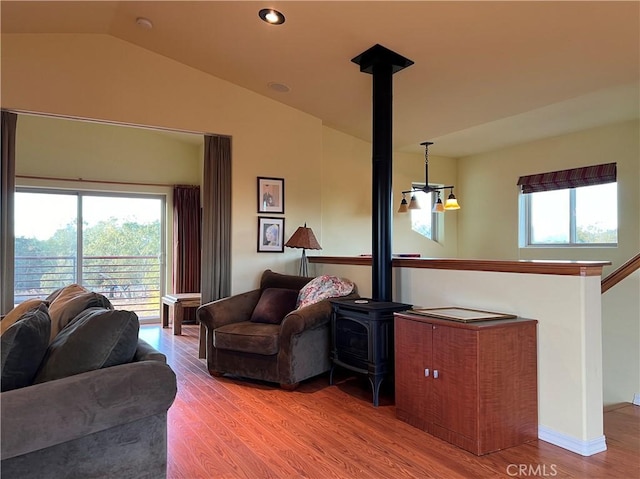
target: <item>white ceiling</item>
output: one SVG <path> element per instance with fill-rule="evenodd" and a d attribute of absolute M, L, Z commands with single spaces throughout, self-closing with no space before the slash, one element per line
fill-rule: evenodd
<path fill-rule="evenodd" d="M 2 33 L 106 33 L 229 81 L 316 116 L 330 127 L 370 141 L 372 76 L 361 72 L 351 59 L 378 43 L 416 62 L 394 75 L 393 121 L 394 149 L 419 152 L 419 143 L 426 140 L 436 142 L 430 150 L 434 154 L 458 157 L 532 140 L 640 117 L 640 1 L 578 1 L 498 2 L 476 1 L 133 1 L 109 2 L 83 1 L 1 1 Z M 268 25 L 258 18 L 258 10 L 267 7 L 277 8 L 286 15 L 286 22 L 279 26 Z M 154 28 L 146 31 L 135 24 L 137 16 L 151 19 Z M 267 87 L 271 81 L 289 85 L 289 93 L 279 93 Z"/>

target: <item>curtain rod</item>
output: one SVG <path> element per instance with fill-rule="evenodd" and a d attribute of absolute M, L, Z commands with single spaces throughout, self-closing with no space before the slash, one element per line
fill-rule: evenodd
<path fill-rule="evenodd" d="M 165 127 L 152 125 L 145 125 L 111 120 L 99 119 L 95 119 L 76 116 L 50 113 L 35 112 L 35 111 L 7 108 L 2 108 L 2 111 L 6 111 L 18 114 L 69 120 L 78 121 L 116 126 L 128 127 L 144 129 L 154 131 L 182 133 L 187 134 L 201 136 L 208 136 L 229 138 L 233 137 L 230 135 L 218 134 L 199 131 Z"/>
<path fill-rule="evenodd" d="M 95 180 L 80 178 L 73 178 L 51 177 L 36 176 L 26 175 L 15 175 L 16 178 L 28 179 L 45 180 L 72 182 L 88 183 L 111 184 L 117 185 L 140 186 L 172 187 L 176 186 L 172 184 L 151 183 L 131 182 L 126 182 L 103 180 Z"/>

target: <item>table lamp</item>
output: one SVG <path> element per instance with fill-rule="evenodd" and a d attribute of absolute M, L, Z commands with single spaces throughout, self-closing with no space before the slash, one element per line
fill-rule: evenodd
<path fill-rule="evenodd" d="M 299 272 L 299 276 L 308 276 L 308 262 L 305 251 L 307 249 L 311 249 L 318 250 L 322 249 L 317 240 L 311 228 L 307 228 L 306 222 L 303 227 L 298 227 L 294 233 L 285 244 L 285 246 L 293 248 L 302 248 L 302 253 Z"/>

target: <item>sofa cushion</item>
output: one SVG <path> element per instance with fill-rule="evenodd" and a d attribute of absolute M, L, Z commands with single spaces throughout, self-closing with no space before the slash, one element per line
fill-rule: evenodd
<path fill-rule="evenodd" d="M 215 329 L 213 341 L 215 348 L 266 355 L 273 355 L 278 353 L 279 349 L 279 340 L 280 326 L 276 324 L 260 323 L 256 323 L 248 321 L 228 324 Z"/>
<path fill-rule="evenodd" d="M 263 291 L 250 319 L 251 322 L 276 324 L 280 324 L 286 315 L 295 309 L 298 296 L 298 291 L 293 289 L 277 288 L 268 288 Z"/>
<path fill-rule="evenodd" d="M 61 378 L 89 371 L 131 362 L 134 356 L 138 340 L 139 324 L 137 315 L 133 312 L 121 310 L 113 310 L 101 308 L 89 308 L 81 313 L 59 333 L 50 345 L 43 360 L 34 382 L 39 383 Z"/>
<path fill-rule="evenodd" d="M 11 310 L 0 322 L 0 335 L 4 333 L 9 327 L 20 319 L 27 312 L 36 309 L 43 304 L 46 306 L 50 305 L 48 301 L 37 298 L 33 298 L 23 302 Z"/>
<path fill-rule="evenodd" d="M 46 298 L 50 301 L 49 312 L 52 324 L 51 333 L 51 342 L 55 338 L 58 333 L 72 320 L 81 312 L 85 309 L 95 307 L 113 310 L 113 306 L 106 297 L 98 293 L 92 292 L 77 284 L 73 284 L 55 291 Z"/>
<path fill-rule="evenodd" d="M 276 273 L 268 269 L 263 272 L 260 283 L 260 289 L 263 291 L 269 288 L 282 288 L 299 290 L 313 278 Z"/>
<path fill-rule="evenodd" d="M 7 391 L 31 385 L 46 352 L 49 342 L 51 323 L 46 305 L 42 304 L 37 308 L 25 312 L 20 319 L 7 329 L 0 339 L 1 375 L 0 391 Z"/>
<path fill-rule="evenodd" d="M 323 275 L 315 278 L 305 285 L 300 291 L 297 304 L 298 309 L 318 302 L 325 299 L 346 296 L 353 292 L 355 288 L 355 284 L 349 280 L 329 275 Z"/>

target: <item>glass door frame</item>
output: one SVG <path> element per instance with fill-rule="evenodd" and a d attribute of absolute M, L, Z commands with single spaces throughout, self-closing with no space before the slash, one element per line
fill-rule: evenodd
<path fill-rule="evenodd" d="M 130 198 L 151 199 L 160 200 L 160 241 L 159 264 L 160 268 L 159 275 L 159 307 L 156 320 L 160 319 L 162 304 L 161 299 L 164 295 L 167 275 L 167 266 L 166 262 L 167 254 L 167 194 L 157 193 L 115 192 L 79 189 L 68 189 L 33 186 L 16 186 L 15 193 L 50 194 L 72 196 L 76 197 L 76 252 L 77 258 L 75 275 L 78 284 L 83 284 L 83 239 L 84 235 L 83 218 L 83 197 Z M 155 314 L 151 320 L 156 322 Z M 146 319 L 140 318 L 143 323 Z"/>

